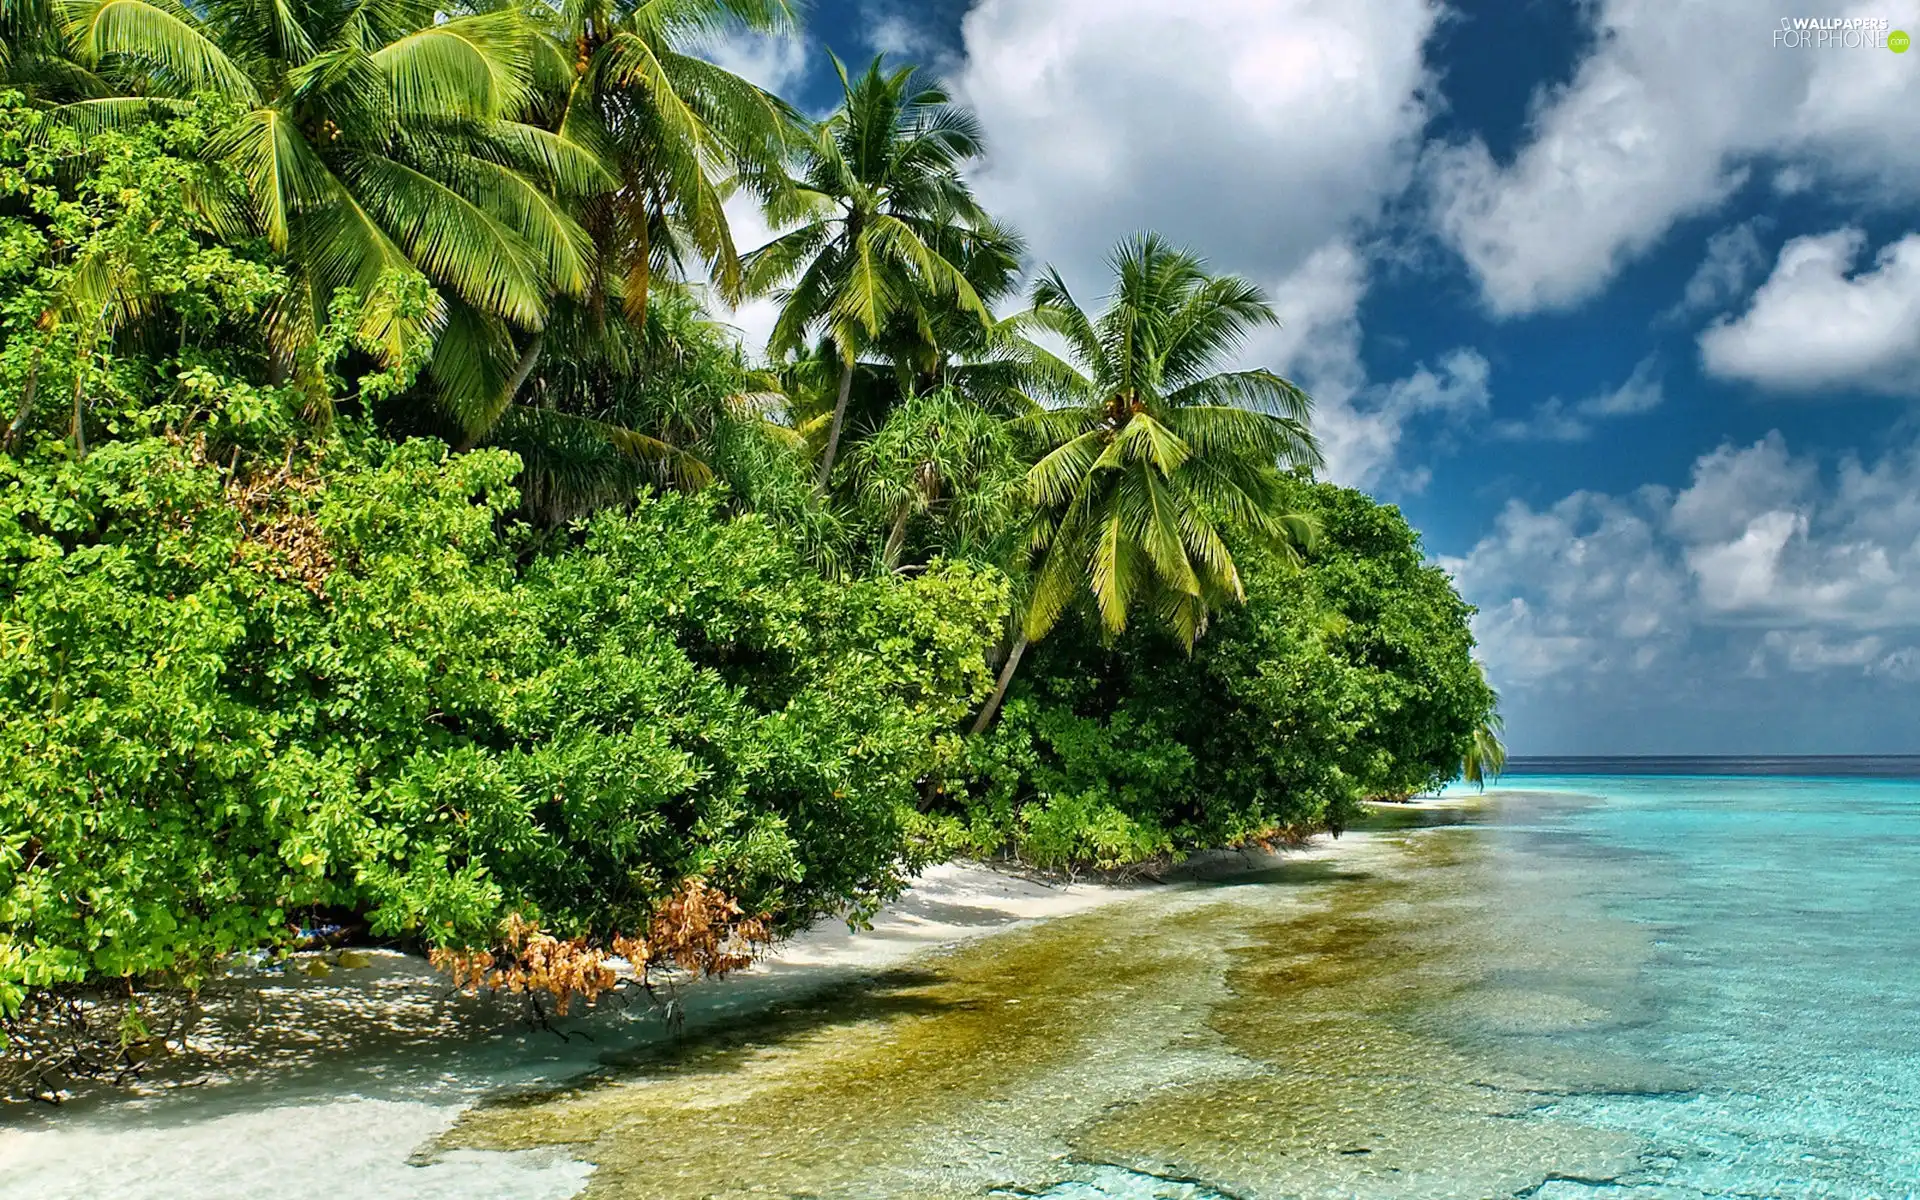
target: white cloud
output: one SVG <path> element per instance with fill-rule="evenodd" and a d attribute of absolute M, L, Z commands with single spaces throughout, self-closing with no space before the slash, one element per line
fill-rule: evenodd
<path fill-rule="evenodd" d="M 1621 267 L 1653 246 L 1679 220 L 1716 209 L 1747 179 L 1752 164 L 1785 160 L 1775 185 L 1799 188 L 1813 177 L 1839 182 L 1888 198 L 1910 195 L 1920 180 L 1920 148 L 1896 114 L 1920 111 L 1920 75 L 1903 56 L 1863 49 L 1783 49 L 1770 44 L 1778 20 L 1744 0 L 1595 0 L 1593 49 L 1566 84 L 1537 93 L 1526 142 L 1511 162 L 1498 162 L 1479 138 L 1437 150 L 1427 160 L 1436 226 L 1473 269 L 1489 309 L 1500 316 L 1568 308 L 1595 294 Z M 1834 15 L 1885 18 L 1912 28 L 1920 9 L 1913 0 L 1842 6 Z"/>
<path fill-rule="evenodd" d="M 1660 406 L 1664 400 L 1663 385 L 1657 374 L 1657 363 L 1650 357 L 1638 363 L 1626 381 L 1616 388 L 1596 395 L 1581 403 L 1580 411 L 1589 416 L 1611 417 L 1643 414 Z"/>
<path fill-rule="evenodd" d="M 1901 682 L 1920 682 L 1920 647 L 1908 645 L 1889 652 L 1867 666 L 1867 673 Z"/>
<path fill-rule="evenodd" d="M 1349 395 L 1364 384 L 1364 369 L 1360 361 L 1360 330 L 1357 311 L 1367 288 L 1367 266 L 1357 250 L 1346 240 L 1336 239 L 1318 248 L 1292 271 L 1269 287 L 1280 326 L 1260 331 L 1252 347 L 1266 365 L 1287 375 L 1320 384 L 1323 390 L 1342 390 Z"/>
<path fill-rule="evenodd" d="M 1650 356 L 1638 363 L 1628 379 L 1616 388 L 1605 390 L 1571 405 L 1556 396 L 1541 402 L 1526 418 L 1511 418 L 1493 422 L 1491 435 L 1506 440 L 1538 440 L 1572 442 L 1584 440 L 1592 434 L 1595 420 L 1639 415 L 1659 407 L 1664 401 L 1664 391 L 1655 359 Z"/>
<path fill-rule="evenodd" d="M 1814 185 L 1815 181 L 1811 172 L 1798 166 L 1786 166 L 1775 172 L 1770 182 L 1773 189 L 1779 196 L 1786 197 L 1798 195 L 1810 190 Z"/>
<path fill-rule="evenodd" d="M 1407 490 L 1419 491 L 1421 475 L 1398 469 L 1396 451 L 1408 423 L 1423 418 L 1458 421 L 1484 412 L 1488 404 L 1490 365 L 1480 353 L 1464 347 L 1448 352 L 1434 368 L 1421 363 L 1408 377 L 1386 385 L 1371 385 L 1361 361 L 1358 307 L 1365 290 L 1365 264 L 1350 244 L 1338 240 L 1320 248 L 1272 289 L 1281 327 L 1262 332 L 1249 347 L 1247 357 L 1295 379 L 1315 398 L 1314 427 L 1327 458 L 1325 477 L 1360 488 L 1391 482 Z"/>
<path fill-rule="evenodd" d="M 1776 431 L 1750 447 L 1736 447 L 1728 443 L 1698 458 L 1693 467 L 1691 484 L 1676 497 L 1666 512 L 1668 529 L 1686 544 L 1700 544 L 1726 540 L 1740 535 L 1753 515 L 1789 508 L 1810 491 L 1818 479 L 1814 463 L 1792 459 L 1784 439 Z"/>
<path fill-rule="evenodd" d="M 1494 422 L 1490 427 L 1491 436 L 1502 440 L 1575 442 L 1585 440 L 1592 432 L 1592 425 L 1576 413 L 1575 408 L 1556 395 L 1540 403 L 1525 418 L 1505 418 Z"/>
<path fill-rule="evenodd" d="M 1661 543 L 1654 510 L 1659 498 L 1649 494 L 1619 498 L 1579 491 L 1541 512 L 1515 500 L 1498 517 L 1493 531 L 1464 558 L 1443 560 L 1469 599 L 1483 606 L 1474 628 L 1493 679 L 1501 687 L 1524 687 L 1556 677 L 1575 676 L 1594 679 L 1621 671 L 1641 671 L 1670 654 L 1681 631 L 1674 618 L 1687 592 L 1684 572 Z"/>
<path fill-rule="evenodd" d="M 1353 487 L 1391 486 L 1402 492 L 1422 492 L 1431 473 L 1426 467 L 1407 469 L 1398 462 L 1397 449 L 1409 426 L 1418 420 L 1438 421 L 1442 427 L 1457 426 L 1485 412 L 1489 405 L 1490 363 L 1476 350 L 1459 346 L 1443 355 L 1433 368 L 1422 362 L 1405 378 L 1348 392 L 1322 390 L 1322 405 L 1316 412 L 1316 426 L 1328 461 L 1323 477 Z"/>
<path fill-rule="evenodd" d="M 1360 6 L 1337 0 L 1221 0 L 1203 5 L 1169 6 L 1157 0 L 982 0 L 963 21 L 967 61 L 956 82 L 990 133 L 989 155 L 976 181 L 990 207 L 1009 216 L 1073 281 L 1085 280 L 1117 238 L 1140 228 L 1154 228 L 1252 277 L 1271 280 L 1294 270 L 1319 248 L 1346 235 L 1404 185 L 1426 114 L 1419 90 L 1429 82 L 1421 48 L 1439 10 L 1428 0 L 1387 0 Z"/>
<path fill-rule="evenodd" d="M 1824 478 L 1816 461 L 1793 455 L 1777 432 L 1749 446 L 1725 445 L 1697 459 L 1689 486 L 1676 492 L 1650 486 L 1620 497 L 1580 491 L 1541 511 L 1513 501 L 1471 553 L 1445 562 L 1470 600 L 1482 606 L 1475 627 L 1496 683 L 1516 690 L 1551 685 L 1605 693 L 1611 677 L 1647 679 L 1650 671 L 1719 683 L 1781 667 L 1799 673 L 1871 675 L 1893 682 L 1920 677 L 1920 652 L 1910 644 L 1920 632 L 1920 441 L 1868 463 L 1850 456 Z"/>
<path fill-rule="evenodd" d="M 1754 278 L 1765 265 L 1766 256 L 1758 234 L 1772 223 L 1766 218 L 1759 216 L 1719 231 L 1708 239 L 1705 256 L 1686 285 L 1681 301 L 1666 315 L 1672 319 L 1721 310 L 1742 297 Z"/>
<path fill-rule="evenodd" d="M 1468 348 L 1457 348 L 1443 356 L 1436 371 L 1421 364 L 1410 376 L 1385 387 L 1383 407 L 1408 414 L 1431 413 L 1466 415 L 1482 411 L 1488 406 L 1490 365 L 1482 355 Z"/>
<path fill-rule="evenodd" d="M 1706 610 L 1730 612 L 1747 611 L 1766 607 L 1782 594 L 1780 572 L 1782 555 L 1791 541 L 1807 533 L 1806 517 L 1793 512 L 1775 510 L 1752 517 L 1738 535 L 1729 541 L 1689 548 L 1684 556 L 1697 580 L 1700 602 Z"/>
<path fill-rule="evenodd" d="M 1828 234 L 1793 239 L 1782 249 L 1772 274 L 1754 295 L 1750 308 L 1738 317 L 1711 325 L 1699 338 L 1703 364 L 1710 373 L 1780 390 L 1804 391 L 1825 388 L 1853 388 L 1886 393 L 1920 393 L 1920 232 L 1883 247 L 1868 270 L 1854 271 L 1867 242 L 1864 232 L 1847 227 Z"/>
<path fill-rule="evenodd" d="M 959 65 L 952 48 L 930 29 L 923 8 L 924 0 L 859 0 L 860 19 L 865 23 L 865 39 L 874 52 L 903 63 L 910 62 L 942 75 L 948 74 Z"/>
<path fill-rule="evenodd" d="M 804 38 L 797 34 L 766 34 L 738 31 L 705 49 L 704 55 L 717 65 L 776 95 L 790 95 L 804 79 L 810 68 L 813 51 Z"/>
<path fill-rule="evenodd" d="M 1409 179 L 1426 116 L 1424 43 L 1440 12 L 1436 0 L 1387 0 L 1362 6 L 1338 0 L 1223 0 L 1199 6 L 1169 6 L 1156 0 L 981 0 L 964 20 L 965 61 L 954 82 L 986 126 L 989 156 L 974 177 L 985 203 L 1026 232 L 1037 259 L 1055 264 L 1088 304 L 1107 286 L 1103 257 L 1119 238 L 1141 229 L 1157 230 L 1207 256 L 1215 269 L 1235 271 L 1269 287 L 1286 326 L 1255 338 L 1244 358 L 1289 374 L 1315 395 L 1317 428 L 1329 453 L 1331 478 L 1363 485 L 1389 479 L 1418 482 L 1394 463 L 1407 421 L 1439 418 L 1485 400 L 1484 359 L 1477 386 L 1468 360 L 1455 356 L 1398 384 L 1371 384 L 1361 363 L 1359 310 L 1369 279 L 1360 238 Z"/>
<path fill-rule="evenodd" d="M 1879 636 L 1869 635 L 1852 639 L 1836 640 L 1821 632 L 1808 630 L 1792 631 L 1770 630 L 1760 641 L 1749 664 L 1749 674 L 1760 677 L 1769 674 L 1769 667 L 1776 662 L 1790 671 L 1801 673 L 1814 673 L 1836 668 L 1852 668 L 1867 673 L 1885 673 L 1874 671 L 1888 656 L 1882 653 L 1884 642 Z"/>

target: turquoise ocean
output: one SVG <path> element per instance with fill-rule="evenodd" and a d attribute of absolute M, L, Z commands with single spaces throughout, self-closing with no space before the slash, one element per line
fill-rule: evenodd
<path fill-rule="evenodd" d="M 1622 1054 L 1672 1070 L 1679 1087 L 1577 1094 L 1556 1097 L 1535 1114 L 1628 1133 L 1642 1146 L 1637 1169 L 1604 1181 L 1547 1180 L 1535 1194 L 1543 1200 L 1601 1197 L 1666 1200 L 1724 1197 L 1920 1197 L 1920 784 L 1914 759 L 1792 760 L 1521 761 L 1474 820 L 1504 870 L 1527 875 L 1544 937 L 1556 903 L 1639 927 L 1651 947 L 1622 996 L 1607 998 L 1616 1019 L 1554 1037 L 1574 1047 Z"/>

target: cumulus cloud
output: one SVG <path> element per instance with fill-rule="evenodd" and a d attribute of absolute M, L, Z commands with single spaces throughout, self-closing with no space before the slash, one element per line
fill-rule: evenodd
<path fill-rule="evenodd" d="M 1155 0 L 982 0 L 964 19 L 966 63 L 955 82 L 990 134 L 989 156 L 976 181 L 990 208 L 1009 215 L 1071 279 L 1085 279 L 1117 237 L 1139 228 L 1154 228 L 1252 276 L 1275 281 L 1376 211 L 1382 198 L 1402 190 L 1427 112 L 1420 93 L 1429 80 L 1421 49 L 1439 9 L 1427 0 L 1387 0 L 1362 6 L 1338 0 L 1224 0 L 1204 5 L 1170 6 Z"/>
<path fill-rule="evenodd" d="M 859 14 L 865 28 L 865 39 L 875 52 L 902 61 L 914 63 L 944 75 L 956 69 L 959 64 L 953 47 L 937 33 L 931 15 L 945 5 L 924 0 L 859 0 Z"/>
<path fill-rule="evenodd" d="M 1676 496 L 1666 512 L 1671 531 L 1683 542 L 1694 545 L 1725 541 L 1740 534 L 1754 515 L 1792 509 L 1817 481 L 1816 463 L 1791 457 L 1784 439 L 1776 432 L 1748 447 L 1725 444 L 1698 458 L 1692 468 L 1691 485 Z"/>
<path fill-rule="evenodd" d="M 1867 673 L 1902 682 L 1920 682 L 1920 647 L 1907 645 L 1886 653 L 1867 667 Z"/>
<path fill-rule="evenodd" d="M 1425 473 L 1400 467 L 1397 451 L 1408 424 L 1424 418 L 1459 424 L 1485 411 L 1489 403 L 1491 366 L 1479 352 L 1462 346 L 1449 352 L 1432 365 L 1420 364 L 1405 378 L 1382 384 L 1370 383 L 1361 360 L 1358 308 L 1366 286 L 1366 264 L 1352 245 L 1339 239 L 1317 250 L 1273 288 L 1280 328 L 1260 331 L 1245 356 L 1299 382 L 1315 399 L 1314 426 L 1327 460 L 1325 477 L 1363 489 L 1387 483 L 1414 492 L 1422 487 Z"/>
<path fill-rule="evenodd" d="M 1757 162 L 1784 162 L 1775 185 L 1801 187 L 1816 177 L 1893 197 L 1920 183 L 1920 146 L 1893 114 L 1920 110 L 1920 76 L 1902 56 L 1862 49 L 1784 49 L 1771 44 L 1778 20 L 1743 0 L 1703 0 L 1679 6 L 1662 0 L 1598 0 L 1593 5 L 1594 46 L 1567 83 L 1537 93 L 1526 141 L 1511 161 L 1501 162 L 1479 138 L 1435 150 L 1426 160 L 1435 225 L 1477 276 L 1487 308 L 1502 317 L 1571 307 L 1595 294 L 1624 264 L 1647 251 L 1680 219 L 1714 210 L 1742 185 Z M 1912 26 L 1917 12 L 1912 0 L 1843 6 L 1836 16 L 1886 18 Z"/>
<path fill-rule="evenodd" d="M 1524 687 L 1559 677 L 1593 679 L 1623 671 L 1643 671 L 1669 655 L 1684 639 L 1685 627 L 1679 619 L 1689 587 L 1684 570 L 1661 538 L 1659 514 L 1662 498 L 1653 491 L 1621 497 L 1578 491 L 1540 512 L 1513 500 L 1497 518 L 1493 531 L 1462 558 L 1442 559 L 1468 598 L 1482 607 L 1474 626 L 1495 683 L 1503 687 Z"/>
<path fill-rule="evenodd" d="M 1868 269 L 1855 271 L 1868 241 L 1859 229 L 1845 228 L 1826 234 L 1793 239 L 1782 249 L 1773 271 L 1742 315 L 1714 323 L 1698 338 L 1703 364 L 1710 373 L 1782 391 L 1846 388 L 1897 394 L 1920 393 L 1920 232 L 1883 246 Z"/>
<path fill-rule="evenodd" d="M 1102 259 L 1115 241 L 1134 230 L 1152 228 L 1270 289 L 1286 326 L 1250 343 L 1245 360 L 1284 371 L 1311 391 L 1334 478 L 1351 484 L 1418 480 L 1396 466 L 1396 449 L 1409 420 L 1445 417 L 1485 401 L 1485 364 L 1454 355 L 1399 382 L 1370 381 L 1361 362 L 1359 312 L 1370 275 L 1362 241 L 1387 200 L 1405 189 L 1428 112 L 1425 97 L 1430 80 L 1421 49 L 1441 10 L 1433 0 L 1387 0 L 1362 6 L 1338 0 L 1222 0 L 1202 6 L 1169 6 L 1154 0 L 981 0 L 963 21 L 965 60 L 953 81 L 984 122 L 990 148 L 975 181 L 985 202 L 1026 232 L 1037 258 L 1054 264 L 1089 300 L 1107 283 Z"/>
<path fill-rule="evenodd" d="M 1825 475 L 1812 458 L 1794 455 L 1777 432 L 1748 446 L 1725 445 L 1697 459 L 1685 489 L 1645 488 L 1620 496 L 1580 491 L 1542 510 L 1513 501 L 1469 554 L 1444 561 L 1469 599 L 1482 606 L 1475 625 L 1495 681 L 1519 690 L 1555 683 L 1606 691 L 1608 677 L 1729 679 L 1781 670 L 1910 680 L 1920 673 L 1920 653 L 1911 645 L 1920 633 L 1920 442 L 1886 453 L 1872 463 L 1851 455 Z"/>
<path fill-rule="evenodd" d="M 1352 392 L 1322 391 L 1323 403 L 1315 418 L 1327 459 L 1326 478 L 1351 486 L 1365 488 L 1386 484 L 1408 493 L 1423 490 L 1429 473 L 1425 468 L 1403 469 L 1395 452 L 1407 428 L 1418 419 L 1439 420 L 1443 427 L 1462 425 L 1489 408 L 1491 366 L 1474 348 L 1458 347 L 1441 356 L 1435 365 L 1418 364 L 1409 375 L 1389 383 L 1364 387 Z"/>
<path fill-rule="evenodd" d="M 1592 434 L 1596 420 L 1637 415 L 1654 410 L 1664 402 L 1664 390 L 1655 359 L 1650 356 L 1638 363 L 1628 379 L 1615 388 L 1605 390 L 1571 404 L 1556 396 L 1541 402 L 1528 416 L 1495 421 L 1490 428 L 1492 435 L 1503 440 L 1537 440 L 1571 442 L 1584 440 Z"/>
<path fill-rule="evenodd" d="M 1796 673 L 1815 673 L 1838 667 L 1872 672 L 1889 657 L 1883 650 L 1885 640 L 1875 635 L 1837 640 L 1822 632 L 1813 630 L 1769 630 L 1760 641 L 1749 664 L 1748 675 L 1766 678 L 1777 666 Z"/>

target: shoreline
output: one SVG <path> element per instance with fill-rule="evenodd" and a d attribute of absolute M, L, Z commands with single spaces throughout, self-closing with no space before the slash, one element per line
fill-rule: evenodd
<path fill-rule="evenodd" d="M 201 1034 L 218 1065 L 195 1078 L 156 1076 L 134 1089 L 92 1092 L 61 1108 L 15 1105 L 0 1120 L 0 1196 L 129 1194 L 199 1200 L 272 1194 L 277 1179 L 345 1174 L 365 1197 L 449 1197 L 482 1194 L 526 1200 L 564 1200 L 585 1185 L 588 1166 L 548 1151 L 430 1151 L 472 1105 L 573 1086 L 631 1054 L 675 1036 L 657 1012 L 601 1004 L 554 1025 L 564 1036 L 527 1027 L 514 998 L 451 994 L 445 979 L 412 955 L 377 951 L 369 966 L 315 978 L 286 971 L 234 983 L 260 1006 L 250 1024 L 219 1024 Z M 1351 830 L 1278 850 L 1199 852 L 1158 881 L 1048 880 L 989 864 L 950 862 L 928 869 L 863 931 L 829 920 L 785 941 L 754 966 L 721 980 L 683 981 L 675 991 L 687 1037 L 738 1024 L 962 945 L 1183 887 L 1282 866 L 1362 855 L 1382 832 Z M 1392 810 L 1457 806 L 1468 797 L 1446 796 L 1387 806 Z M 154 1162 L 178 1164 L 156 1180 Z"/>
<path fill-rule="evenodd" d="M 620 1049 L 670 1036 L 661 1017 L 630 998 L 578 1003 L 569 1017 L 552 1019 L 550 1031 L 529 1028 L 518 996 L 459 992 L 419 954 L 384 948 L 346 946 L 293 953 L 286 967 L 239 968 L 207 988 L 207 1013 L 186 1040 L 188 1054 L 150 1065 L 136 1083 L 84 1085 L 58 1105 L 21 1101 L 0 1102 L 0 1162 L 7 1133 L 22 1123 L 127 1103 L 163 1103 L 175 1092 L 268 1084 L 281 1069 L 298 1071 L 383 1051 L 391 1033 L 409 1045 L 428 1039 L 497 1038 L 518 1028 L 531 1041 L 567 1047 L 578 1037 L 600 1047 L 611 1032 Z M 1156 892 L 1350 854 L 1380 831 L 1350 830 L 1272 849 L 1208 849 L 1149 873 L 1097 872 L 1071 875 L 995 862 L 952 859 L 925 869 L 862 930 L 830 917 L 776 943 L 752 965 L 721 978 L 668 978 L 663 988 L 690 1032 L 907 964 L 925 955 L 1037 923 L 1073 916 Z M 548 1070 L 536 1071 L 538 1083 L 558 1082 L 595 1069 L 575 1054 L 533 1054 Z M 1379 804 L 1391 812 L 1450 806 L 1460 797 L 1431 797 Z M 238 1006 L 252 1009 L 247 1022 L 232 1019 Z M 325 1046 L 313 1046 L 306 1030 L 319 1030 Z"/>

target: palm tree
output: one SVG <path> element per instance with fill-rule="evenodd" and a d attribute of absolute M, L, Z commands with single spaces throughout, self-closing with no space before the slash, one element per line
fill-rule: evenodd
<path fill-rule="evenodd" d="M 745 286 L 758 295 L 781 288 L 782 306 L 768 348 L 776 357 L 802 352 L 812 331 L 826 334 L 840 360 L 839 386 L 819 471 L 817 489 L 825 492 L 837 453 L 858 355 L 892 323 L 905 317 L 931 333 L 925 300 L 949 298 L 985 324 L 988 311 L 966 276 L 936 248 L 947 225 L 984 226 L 987 220 L 958 169 L 981 152 L 978 123 L 938 85 L 926 83 L 911 66 L 885 74 L 879 58 L 855 81 L 835 58 L 844 98 L 841 108 L 814 128 L 791 192 L 777 199 L 768 212 L 780 224 L 797 226 L 746 257 Z"/>
<path fill-rule="evenodd" d="M 447 407 L 467 423 L 497 407 L 513 361 L 512 329 L 540 330 L 554 295 L 583 293 L 594 247 L 561 198 L 603 190 L 614 182 L 594 154 L 527 120 L 534 93 L 537 39 L 525 16 L 513 7 L 448 17 L 429 0 L 230 0 L 210 7 L 160 0 L 72 0 L 62 8 L 65 61 L 58 113 L 85 128 L 143 120 L 212 94 L 237 112 L 227 131 L 206 150 L 235 169 L 246 185 L 248 222 L 289 258 L 294 283 L 269 328 L 285 369 L 297 371 L 338 291 L 360 296 L 358 340 L 391 365 L 420 355 L 423 339 L 433 340 L 432 373 Z M 396 279 L 428 277 L 440 295 L 424 307 L 394 302 Z"/>
<path fill-rule="evenodd" d="M 1484 789 L 1486 781 L 1497 779 L 1504 769 L 1507 758 L 1507 752 L 1502 736 L 1505 722 L 1497 710 L 1499 696 L 1488 687 L 1489 705 L 1486 716 L 1473 730 L 1470 743 L 1462 759 L 1461 774 L 1465 781 Z M 1484 683 L 1484 667 L 1480 671 Z"/>
<path fill-rule="evenodd" d="M 784 33 L 795 24 L 789 0 L 540 0 L 539 107 L 561 143 L 598 158 L 613 175 L 615 186 L 594 196 L 582 216 L 597 249 L 587 301 L 596 313 L 611 299 L 635 325 L 645 322 L 650 281 L 665 268 L 684 273 L 696 261 L 708 266 L 724 299 L 740 300 L 741 265 L 722 206 L 733 187 L 765 192 L 784 183 L 780 168 L 806 124 L 785 102 L 700 56 L 696 50 L 733 30 Z"/>
<path fill-rule="evenodd" d="M 1263 292 L 1242 278 L 1208 274 L 1202 261 L 1150 233 L 1124 241 L 1108 258 L 1117 279 L 1106 312 L 1095 321 L 1082 310 L 1059 275 L 1050 269 L 1036 282 L 1024 323 L 1064 339 L 1070 359 L 1031 360 L 1026 371 L 1046 384 L 1056 405 L 1020 419 L 1042 452 L 1026 476 L 1036 515 L 1029 539 L 1029 597 L 994 692 L 973 726 L 982 732 L 995 717 L 1027 644 L 1046 635 L 1075 598 L 1089 594 L 1107 631 L 1120 632 L 1137 606 L 1147 605 L 1189 646 L 1203 632 L 1210 608 L 1244 599 L 1244 588 L 1220 527 L 1221 522 L 1289 550 L 1311 541 L 1311 522 L 1285 511 L 1282 469 L 1317 466 L 1321 456 L 1308 426 L 1312 402 L 1298 387 L 1266 369 L 1220 370 L 1253 329 L 1278 322 Z"/>
<path fill-rule="evenodd" d="M 884 570 L 897 570 L 915 519 L 934 524 L 941 552 L 965 557 L 1016 526 L 1025 501 L 1023 473 L 1009 429 L 1002 419 L 947 388 L 909 396 L 872 435 L 851 452 L 860 504 L 889 529 L 880 554 Z"/>
<path fill-rule="evenodd" d="M 585 197 L 574 210 L 594 243 L 584 296 L 559 301 L 553 322 L 524 340 L 490 423 L 469 433 L 521 451 L 546 512 L 579 511 L 623 494 L 624 480 L 665 468 L 682 485 L 703 475 L 699 459 L 678 453 L 683 431 L 632 423 L 634 394 L 658 395 L 658 388 L 632 375 L 650 372 L 658 357 L 633 350 L 654 341 L 646 329 L 663 277 L 672 285 L 663 310 L 674 320 L 668 339 L 690 327 L 678 283 L 699 271 L 709 274 L 723 299 L 739 300 L 741 265 L 722 206 L 727 192 L 741 188 L 764 193 L 785 181 L 781 169 L 804 123 L 784 102 L 698 55 L 719 34 L 743 29 L 779 33 L 791 28 L 794 14 L 784 0 L 542 0 L 535 110 L 562 143 L 599 158 L 614 185 Z"/>

